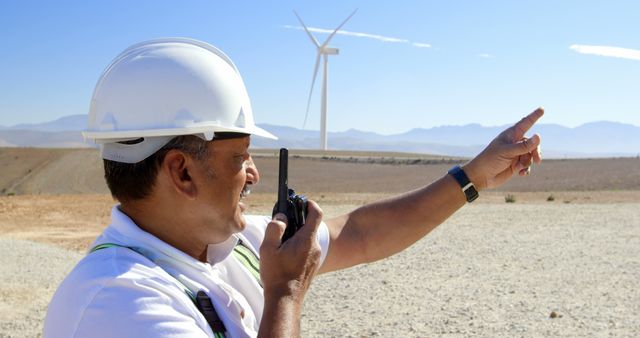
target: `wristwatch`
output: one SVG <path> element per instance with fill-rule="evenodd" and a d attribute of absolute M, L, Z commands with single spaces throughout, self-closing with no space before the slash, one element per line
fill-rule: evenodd
<path fill-rule="evenodd" d="M 450 169 L 448 172 L 457 182 L 460 186 L 466 197 L 467 202 L 472 202 L 479 197 L 478 192 L 473 183 L 471 182 L 466 174 L 461 167 L 457 165 Z"/>

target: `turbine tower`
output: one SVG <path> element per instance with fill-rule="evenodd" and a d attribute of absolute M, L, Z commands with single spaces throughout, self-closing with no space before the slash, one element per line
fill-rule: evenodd
<path fill-rule="evenodd" d="M 321 46 L 304 23 L 298 13 L 294 11 L 294 13 L 303 27 L 312 42 L 317 48 L 317 53 L 314 71 L 310 88 L 303 128 L 306 124 L 310 106 L 311 99 L 319 67 L 321 56 L 323 60 L 323 69 L 322 92 L 321 105 L 320 148 L 327 151 L 327 111 L 328 77 L 328 55 L 339 55 L 339 49 L 328 46 L 329 42 L 340 29 L 357 11 L 357 9 L 346 18 L 329 36 Z"/>

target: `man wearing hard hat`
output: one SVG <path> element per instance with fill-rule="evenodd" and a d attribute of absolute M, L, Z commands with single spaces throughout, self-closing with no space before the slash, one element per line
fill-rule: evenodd
<path fill-rule="evenodd" d="M 462 167 L 457 166 L 431 184 L 392 199 L 363 206 L 343 216 L 323 221 L 321 209 L 310 200 L 307 222 L 291 239 L 281 243 L 286 217 L 277 214 L 275 218 L 243 215 L 245 207 L 241 201 L 259 180 L 259 174 L 248 151 L 251 136 L 276 137 L 255 125 L 249 98 L 238 70 L 227 56 L 211 45 L 191 39 L 172 38 L 147 41 L 128 48 L 109 65 L 97 83 L 91 103 L 88 129 L 83 135 L 100 143 L 108 188 L 119 203 L 112 210 L 112 222 L 93 244 L 88 255 L 81 260 L 57 290 L 49 306 L 44 329 L 44 337 L 212 337 L 297 336 L 303 298 L 314 275 L 384 258 L 401 251 L 424 236 L 466 203 L 475 200 L 480 190 L 499 186 L 515 174 L 527 175 L 533 162 L 540 163 L 539 136 L 525 138 L 524 134 L 543 114 L 542 109 L 536 110 L 493 140 L 483 152 Z"/>

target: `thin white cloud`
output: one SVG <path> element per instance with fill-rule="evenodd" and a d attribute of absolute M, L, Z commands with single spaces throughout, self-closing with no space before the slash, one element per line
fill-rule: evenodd
<path fill-rule="evenodd" d="M 421 43 L 415 42 L 411 44 L 415 47 L 422 48 L 430 48 L 431 46 L 432 45 L 425 43 Z"/>
<path fill-rule="evenodd" d="M 413 43 L 406 39 L 385 36 L 373 34 L 358 32 L 347 31 L 343 30 L 340 30 L 335 33 L 338 35 L 342 35 L 354 37 L 371 39 L 383 42 L 390 43 L 395 43 L 410 44 L 415 47 L 424 48 L 428 48 L 432 46 L 430 44 L 422 43 Z M 307 27 L 310 32 L 318 33 L 323 34 L 330 34 L 334 31 L 332 30 L 313 27 Z M 304 30 L 304 28 L 300 26 L 285 25 L 284 28 L 300 30 Z"/>
<path fill-rule="evenodd" d="M 482 54 L 478 54 L 477 56 L 483 58 L 493 58 L 494 56 L 490 54 L 486 53 L 480 53 Z"/>
<path fill-rule="evenodd" d="M 606 46 L 599 46 L 581 45 L 575 44 L 568 47 L 573 50 L 579 53 L 584 54 L 588 54 L 609 57 L 614 57 L 627 59 L 640 61 L 640 50 L 629 49 L 625 48 Z"/>

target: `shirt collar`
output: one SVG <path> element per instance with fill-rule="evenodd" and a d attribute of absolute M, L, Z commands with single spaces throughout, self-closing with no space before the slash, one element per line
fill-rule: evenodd
<path fill-rule="evenodd" d="M 226 240 L 220 243 L 212 244 L 207 245 L 207 261 L 212 265 L 216 264 L 225 259 L 233 250 L 238 243 L 238 239 L 236 235 L 232 235 Z"/>
<path fill-rule="evenodd" d="M 139 247 L 141 244 L 143 249 L 150 249 L 157 252 L 158 251 L 183 261 L 197 260 L 183 252 L 138 227 L 133 220 L 120 209 L 120 205 L 117 205 L 112 208 L 112 218 L 111 227 L 123 236 L 118 236 L 123 243 L 118 243 L 128 246 Z M 238 237 L 234 234 L 224 241 L 220 243 L 208 244 L 207 249 L 207 262 L 212 265 L 219 263 L 231 254 L 238 242 Z"/>

